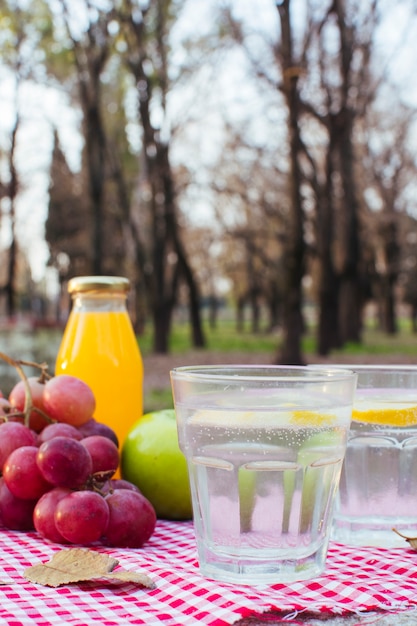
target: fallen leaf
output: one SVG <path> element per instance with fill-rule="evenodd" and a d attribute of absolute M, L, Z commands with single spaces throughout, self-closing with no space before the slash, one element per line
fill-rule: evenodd
<path fill-rule="evenodd" d="M 97 579 L 102 579 L 136 583 L 148 588 L 155 588 L 155 584 L 147 575 L 121 569 L 116 572 L 112 572 L 120 561 L 107 555 L 98 553 L 87 549 L 76 548 L 62 550 L 54 554 L 51 560 L 45 563 L 41 563 L 27 568 L 24 573 L 25 578 L 32 582 L 52 587 L 57 587 L 61 585 Z"/>
<path fill-rule="evenodd" d="M 151 579 L 145 574 L 124 570 L 119 570 L 107 575 L 105 579 L 111 579 L 118 580 L 122 582 L 128 582 L 137 583 L 143 586 L 150 588 L 155 588 L 155 585 Z"/>
<path fill-rule="evenodd" d="M 408 537 L 404 535 L 396 529 L 394 527 L 392 530 L 398 535 L 407 541 L 412 548 L 416 550 L 417 550 L 417 537 Z"/>

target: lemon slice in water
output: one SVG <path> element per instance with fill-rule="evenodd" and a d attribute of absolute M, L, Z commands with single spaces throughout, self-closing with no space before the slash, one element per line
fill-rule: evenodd
<path fill-rule="evenodd" d="M 417 425 L 417 405 L 398 405 L 394 407 L 378 407 L 378 406 L 364 410 L 353 409 L 352 418 L 354 421 L 388 426 L 397 427 L 407 427 Z"/>
<path fill-rule="evenodd" d="M 296 410 L 298 411 L 293 411 L 290 423 L 300 426 L 313 427 L 318 427 L 327 426 L 333 424 L 337 421 L 336 415 L 328 413 L 319 413 L 314 411 L 308 410 Z"/>
<path fill-rule="evenodd" d="M 337 416 L 331 413 L 319 412 L 308 410 L 288 410 L 285 406 L 283 410 L 261 411 L 233 411 L 225 409 L 201 409 L 195 412 L 190 419 L 190 424 L 200 425 L 202 426 L 248 428 L 263 428 L 284 427 L 289 426 L 301 428 L 321 428 L 333 425 L 337 422 Z"/>

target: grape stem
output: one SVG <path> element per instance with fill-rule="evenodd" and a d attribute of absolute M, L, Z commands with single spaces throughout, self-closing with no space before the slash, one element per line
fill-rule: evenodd
<path fill-rule="evenodd" d="M 27 377 L 22 366 L 26 366 L 35 367 L 41 370 L 39 381 L 42 382 L 52 377 L 47 373 L 48 365 L 45 363 L 40 364 L 30 361 L 13 359 L 13 358 L 0 351 L 0 359 L 1 359 L 16 369 L 25 387 L 25 402 L 22 414 L 9 414 L 12 415 L 23 415 L 25 425 L 29 426 L 30 411 L 35 410 L 51 421 L 42 411 L 33 406 L 32 396 Z"/>
<path fill-rule="evenodd" d="M 89 477 L 84 487 L 88 490 L 94 491 L 98 493 L 103 496 L 108 492 L 104 490 L 107 482 L 111 479 L 114 474 L 114 470 L 108 470 L 106 471 L 100 471 L 93 474 Z M 112 494 L 112 488 L 108 491 Z"/>

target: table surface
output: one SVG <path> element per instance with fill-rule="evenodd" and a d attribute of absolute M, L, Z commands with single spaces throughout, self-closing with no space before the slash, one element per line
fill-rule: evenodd
<path fill-rule="evenodd" d="M 275 619 L 261 620 L 254 618 L 242 619 L 232 625 L 235 626 L 278 626 L 284 624 L 292 625 L 315 626 L 393 626 L 414 626 L 417 622 L 417 616 L 414 611 L 406 611 L 402 614 L 394 614 L 390 613 L 385 615 L 377 612 L 369 612 L 361 617 L 353 616 L 317 618 L 307 616 L 304 618 L 300 615 L 295 617 L 291 616 L 286 619 L 285 615 L 280 618 Z"/>
<path fill-rule="evenodd" d="M 155 589 L 147 589 L 130 582 L 109 582 L 102 578 L 64 585 L 54 588 L 32 583 L 25 578 L 25 570 L 30 566 L 48 562 L 54 554 L 64 549 L 74 549 L 44 541 L 34 532 L 24 533 L 0 529 L 0 624 L 12 626 L 43 626 L 69 624 L 73 626 L 131 624 L 178 626 L 275 626 L 282 623 L 315 625 L 350 626 L 357 624 L 377 624 L 381 626 L 417 624 L 417 609 L 414 605 L 417 587 L 417 553 L 407 546 L 392 549 L 376 548 L 355 548 L 330 543 L 325 574 L 318 579 L 285 585 L 255 586 L 224 584 L 203 578 L 199 572 L 192 522 L 158 522 L 156 531 L 146 546 L 138 550 L 112 549 L 97 545 L 89 549 L 117 558 L 119 564 L 114 571 L 121 569 L 149 574 L 155 584 Z"/>

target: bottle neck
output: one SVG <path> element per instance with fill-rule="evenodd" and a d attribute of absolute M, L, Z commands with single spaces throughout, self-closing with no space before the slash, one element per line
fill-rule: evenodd
<path fill-rule="evenodd" d="M 127 312 L 126 303 L 127 295 L 123 292 L 109 292 L 105 292 L 83 293 L 77 293 L 72 296 L 73 308 L 73 312 Z"/>

